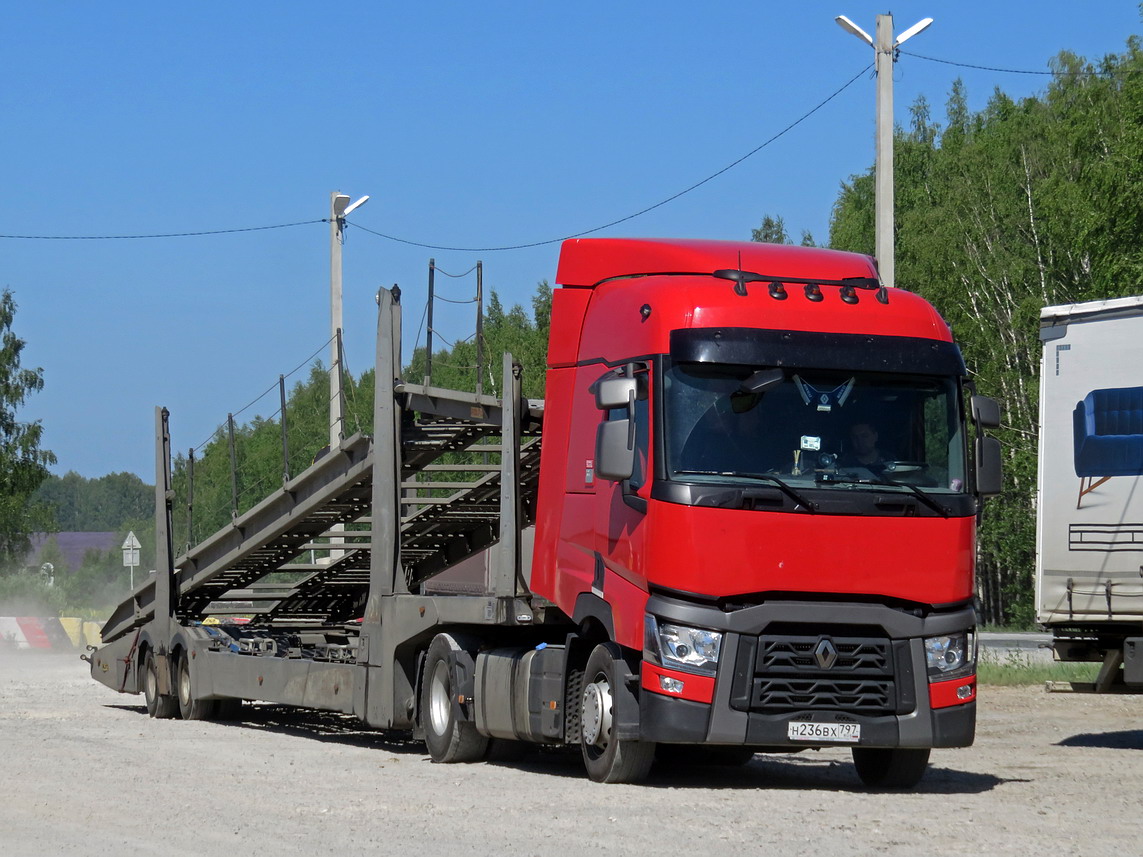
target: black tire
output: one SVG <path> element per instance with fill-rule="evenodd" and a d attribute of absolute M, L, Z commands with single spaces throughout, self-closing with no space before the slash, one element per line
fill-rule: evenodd
<path fill-rule="evenodd" d="M 193 696 L 190 664 L 190 660 L 185 652 L 179 656 L 176 674 L 176 693 L 180 717 L 184 720 L 209 720 L 216 718 L 218 706 L 215 700 L 198 699 Z"/>
<path fill-rule="evenodd" d="M 450 634 L 438 634 L 431 643 L 425 658 L 420 695 L 419 719 L 429 754 L 435 763 L 458 763 L 478 761 L 484 758 L 488 749 L 489 739 L 477 731 L 474 723 L 458 719 L 454 706 L 457 691 L 454 687 L 450 665 L 452 653 L 462 649 Z"/>
<path fill-rule="evenodd" d="M 583 678 L 583 691 L 580 698 L 580 746 L 586 770 L 590 779 L 596 782 L 613 783 L 636 783 L 646 778 L 654 762 L 656 745 L 651 742 L 642 742 L 618 738 L 613 734 L 612 723 L 614 708 L 612 689 L 618 686 L 626 669 L 620 670 L 623 654 L 615 643 L 605 643 L 596 647 L 588 659 Z"/>
<path fill-rule="evenodd" d="M 171 696 L 159 695 L 159 678 L 157 665 L 153 653 L 149 650 L 144 659 L 142 680 L 146 706 L 149 715 L 156 719 L 169 719 L 175 717 L 178 712 L 177 700 Z"/>
<path fill-rule="evenodd" d="M 926 771 L 930 755 L 930 749 L 896 748 L 867 748 L 853 747 L 852 752 L 854 764 L 861 781 L 867 786 L 878 788 L 911 788 L 917 785 Z"/>

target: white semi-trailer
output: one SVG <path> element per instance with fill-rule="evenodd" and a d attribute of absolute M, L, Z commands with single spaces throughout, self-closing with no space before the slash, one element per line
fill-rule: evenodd
<path fill-rule="evenodd" d="M 1043 308 L 1041 315 L 1042 345 L 1038 482 L 1036 584 L 1037 620 L 1052 633 L 1056 658 L 1067 661 L 1098 661 L 1104 664 L 1093 687 L 1094 691 L 1143 690 L 1143 311 L 1143 296 Z"/>

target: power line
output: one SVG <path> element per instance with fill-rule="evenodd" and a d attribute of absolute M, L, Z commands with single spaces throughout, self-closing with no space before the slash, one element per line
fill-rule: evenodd
<path fill-rule="evenodd" d="M 464 277 L 476 270 L 477 265 L 474 265 L 464 272 L 460 274 L 451 274 L 445 271 L 438 266 L 434 264 L 433 267 L 436 272 L 442 274 L 447 277 L 456 279 Z"/>
<path fill-rule="evenodd" d="M 326 342 L 293 369 L 281 377 L 284 379 L 293 376 L 312 361 L 328 347 L 335 337 L 331 337 Z M 237 417 L 260 401 L 271 392 L 279 387 L 279 383 L 274 383 L 263 392 L 238 410 L 233 412 L 230 416 Z M 198 452 L 212 441 L 224 429 L 224 424 L 219 424 L 211 435 L 192 450 Z"/>
<path fill-rule="evenodd" d="M 870 63 L 820 102 L 749 152 L 703 179 L 680 191 L 658 202 L 633 213 L 601 225 L 565 236 L 535 242 L 482 248 L 453 247 L 414 241 L 376 231 L 355 222 L 350 225 L 381 238 L 408 245 L 429 249 L 460 252 L 492 252 L 534 248 L 596 233 L 639 217 L 672 202 L 712 181 L 740 164 L 779 139 L 812 116 L 847 89 L 874 65 Z M 184 232 L 123 235 L 40 235 L 0 234 L 0 239 L 19 240 L 136 240 L 208 236 L 280 229 L 329 222 L 328 218 L 264 226 Z M 462 277 L 471 271 L 458 275 L 444 274 L 451 277 Z"/>
<path fill-rule="evenodd" d="M 328 218 L 264 226 L 175 233 L 120 235 L 30 235 L 0 234 L 0 239 L 31 240 L 131 240 L 194 237 L 272 230 L 329 222 Z"/>
<path fill-rule="evenodd" d="M 418 242 L 379 232 L 355 223 L 355 227 L 378 237 L 407 245 L 436 250 L 462 252 L 491 252 L 526 249 L 558 243 L 573 238 L 581 237 L 601 231 L 639 217 L 671 202 L 695 190 L 737 166 L 783 136 L 809 118 L 835 98 L 873 67 L 872 63 L 867 65 L 840 87 L 812 108 L 759 145 L 738 159 L 698 182 L 656 203 L 631 214 L 596 227 L 561 237 L 529 243 L 495 247 L 451 247 Z"/>
<path fill-rule="evenodd" d="M 1138 69 L 1127 69 L 1116 72 L 1105 72 L 1090 70 L 1068 71 L 1036 70 L 1006 68 L 972 64 L 923 55 L 899 49 L 900 53 L 919 59 L 964 68 L 1000 73 L 1049 76 L 1093 76 L 1116 77 L 1128 74 L 1140 73 Z"/>

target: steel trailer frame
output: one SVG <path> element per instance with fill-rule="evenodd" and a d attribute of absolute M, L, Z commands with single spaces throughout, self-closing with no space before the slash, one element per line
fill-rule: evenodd
<path fill-rule="evenodd" d="M 373 438 L 356 433 L 244 514 L 176 559 L 173 551 L 170 436 L 167 410 L 156 407 L 156 572 L 115 609 L 103 629 L 104 646 L 90 654 L 92 676 L 122 693 L 145 691 L 147 665 L 154 663 L 158 716 L 174 716 L 181 695 L 183 717 L 211 716 L 221 700 L 258 700 L 354 714 L 373 728 L 416 730 L 420 662 L 432 638 L 442 630 L 489 632 L 490 626 L 503 627 L 502 639 L 524 638 L 525 628 L 565 619 L 528 591 L 527 574 L 538 481 L 543 402 L 521 398 L 521 367 L 504 354 L 502 398 L 404 383 L 400 378 L 401 320 L 399 292 L 379 291 Z M 326 564 L 297 564 L 296 560 L 337 524 L 368 525 L 368 530 L 346 530 L 344 553 Z M 445 454 L 465 451 L 501 455 L 499 464 L 454 464 L 440 461 Z M 301 580 L 288 584 L 258 582 L 267 574 L 282 570 L 308 572 Z M 483 574 L 483 581 L 451 581 L 434 576 L 459 568 Z M 203 624 L 204 618 L 249 615 L 246 626 Z M 434 479 L 437 473 L 469 472 L 473 481 Z"/>

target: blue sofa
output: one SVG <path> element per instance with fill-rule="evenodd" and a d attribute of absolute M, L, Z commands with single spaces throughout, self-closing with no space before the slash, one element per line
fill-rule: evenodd
<path fill-rule="evenodd" d="M 1076 405 L 1073 414 L 1074 465 L 1076 474 L 1081 480 L 1077 509 L 1085 495 L 1114 476 L 1143 476 L 1143 387 L 1130 387 L 1093 390 Z"/>

